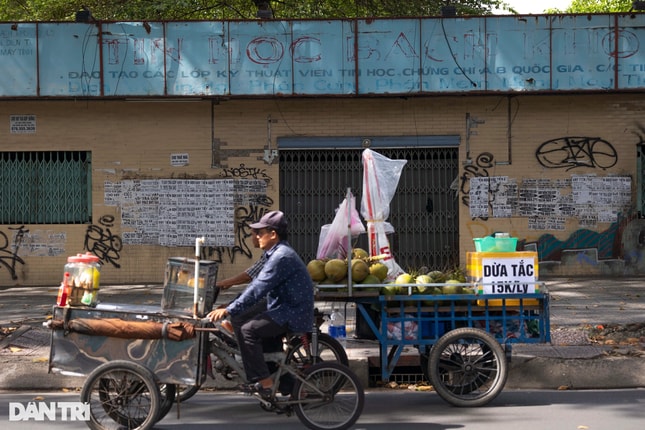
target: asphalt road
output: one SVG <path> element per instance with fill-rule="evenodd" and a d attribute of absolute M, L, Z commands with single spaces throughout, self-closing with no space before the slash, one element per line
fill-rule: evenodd
<path fill-rule="evenodd" d="M 487 430 L 513 429 L 532 430 L 581 430 L 642 430 L 645 419 L 645 389 L 624 390 L 546 391 L 507 390 L 487 406 L 479 408 L 458 408 L 448 405 L 434 393 L 403 390 L 372 390 L 366 393 L 365 409 L 358 422 L 353 428 L 357 430 L 446 430 L 450 429 Z M 278 428 L 282 430 L 303 429 L 302 425 L 296 416 L 289 417 L 263 411 L 255 399 L 230 392 L 201 392 L 181 406 L 181 418 L 177 418 L 175 407 L 162 421 L 156 424 L 155 429 L 175 429 L 179 430 L 218 429 L 255 430 L 260 424 L 264 428 Z M 56 402 L 78 402 L 78 393 L 0 393 L 0 424 L 4 430 L 57 429 L 87 429 L 85 422 L 60 420 L 43 422 L 27 421 L 9 421 L 9 406 L 11 401 L 26 405 L 31 401 Z"/>

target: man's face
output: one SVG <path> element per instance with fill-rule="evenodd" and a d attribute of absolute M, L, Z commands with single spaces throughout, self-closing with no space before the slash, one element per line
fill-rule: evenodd
<path fill-rule="evenodd" d="M 254 230 L 254 234 L 259 244 L 259 247 L 264 250 L 270 249 L 271 247 L 277 243 L 279 238 L 276 232 L 271 229 L 263 228 L 258 230 Z"/>
<path fill-rule="evenodd" d="M 260 246 L 257 234 L 255 233 L 258 231 L 254 230 L 253 231 L 251 235 L 253 246 L 256 248 L 260 248 Z"/>

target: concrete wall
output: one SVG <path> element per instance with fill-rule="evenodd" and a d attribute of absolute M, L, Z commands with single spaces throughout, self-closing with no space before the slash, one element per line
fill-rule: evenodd
<path fill-rule="evenodd" d="M 82 101 L 0 101 L 0 117 L 9 123 L 9 114 L 31 114 L 36 116 L 37 129 L 35 134 L 10 134 L 8 125 L 0 128 L 2 151 L 92 150 L 93 176 L 93 225 L 108 237 L 121 235 L 119 207 L 104 205 L 104 182 L 149 178 L 254 178 L 266 181 L 268 198 L 279 208 L 278 163 L 268 164 L 262 159 L 269 140 L 274 147 L 279 136 L 376 136 L 457 134 L 461 136 L 459 193 L 460 205 L 460 244 L 463 262 L 466 252 L 474 250 L 472 239 L 498 231 L 508 231 L 529 247 L 536 247 L 547 234 L 564 243 L 582 229 L 576 218 L 567 218 L 562 230 L 533 230 L 527 217 L 494 218 L 472 217 L 468 203 L 469 179 L 474 176 L 506 176 L 520 180 L 529 178 L 570 179 L 571 175 L 628 176 L 632 178 L 632 202 L 636 203 L 636 145 L 641 142 L 642 114 L 645 103 L 640 94 L 539 96 L 472 96 L 412 98 L 338 99 L 291 99 L 178 102 Z M 88 225 L 24 225 L 31 235 L 41 231 L 65 232 L 64 255 L 37 257 L 14 251 L 12 240 L 16 225 L 1 225 L 0 230 L 9 238 L 2 250 L 4 265 L 0 267 L 0 285 L 59 284 L 67 256 L 82 252 Z M 162 282 L 165 264 L 169 256 L 191 256 L 194 249 L 126 244 L 102 270 L 102 283 Z M 546 168 L 539 163 L 535 153 L 544 142 L 571 136 L 606 140 L 616 152 L 613 166 L 606 168 L 592 162 L 586 167 L 564 165 Z M 618 275 L 640 269 L 641 254 L 633 237 L 641 228 L 628 225 L 633 219 L 627 213 L 619 228 L 612 229 L 611 223 L 600 223 L 589 229 L 598 234 L 608 231 L 617 243 L 626 242 L 633 254 L 625 265 L 620 250 L 612 252 L 612 274 Z M 563 261 L 577 271 L 585 265 L 602 272 L 607 256 L 601 253 L 598 259 L 562 258 L 542 266 L 544 270 L 563 271 Z M 222 258 L 219 276 L 229 276 L 246 267 L 256 256 L 248 254 L 235 259 Z M 170 167 L 170 155 L 174 153 L 189 153 L 189 166 Z M 471 119 L 471 134 L 467 134 L 467 114 Z M 222 254 L 211 249 L 211 258 L 221 258 Z M 490 161 L 482 164 L 481 155 Z"/>

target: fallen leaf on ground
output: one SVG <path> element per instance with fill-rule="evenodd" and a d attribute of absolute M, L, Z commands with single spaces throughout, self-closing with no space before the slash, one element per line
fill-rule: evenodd
<path fill-rule="evenodd" d="M 567 385 L 562 385 L 558 387 L 557 390 L 568 390 L 571 388 Z"/>
<path fill-rule="evenodd" d="M 38 358 L 35 358 L 31 361 L 35 363 L 48 362 L 48 358 L 46 357 L 42 357 Z"/>
<path fill-rule="evenodd" d="M 10 351 L 13 352 L 13 353 L 22 351 L 22 348 L 16 347 L 10 347 Z"/>
<path fill-rule="evenodd" d="M 416 391 L 432 391 L 433 389 L 433 387 L 431 386 L 417 386 L 416 389 Z"/>

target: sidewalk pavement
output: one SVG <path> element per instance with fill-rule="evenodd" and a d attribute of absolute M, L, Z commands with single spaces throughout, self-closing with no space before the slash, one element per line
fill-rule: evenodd
<path fill-rule="evenodd" d="M 645 387 L 645 281 L 641 278 L 544 278 L 550 295 L 550 305 L 552 342 L 548 344 L 514 344 L 506 389 L 600 389 Z M 85 378 L 48 374 L 50 331 L 42 326 L 51 310 L 57 294 L 57 286 L 45 287 L 0 287 L 0 390 L 47 390 L 82 387 Z M 117 286 L 101 286 L 100 301 L 104 303 L 154 305 L 161 304 L 162 285 L 121 285 Z M 349 305 L 347 351 L 352 369 L 358 374 L 366 387 L 370 385 L 370 363 L 378 363 L 379 350 L 377 341 L 352 338 L 353 314 Z M 227 389 L 234 386 L 229 381 L 209 378 L 204 387 Z M 414 348 L 406 348 L 402 355 L 411 358 L 405 362 L 415 362 L 419 352 Z M 326 312 L 331 303 L 320 302 L 315 305 Z M 237 287 L 226 291 L 232 297 L 243 287 Z M 216 302 L 225 303 L 229 297 L 222 293 Z"/>

